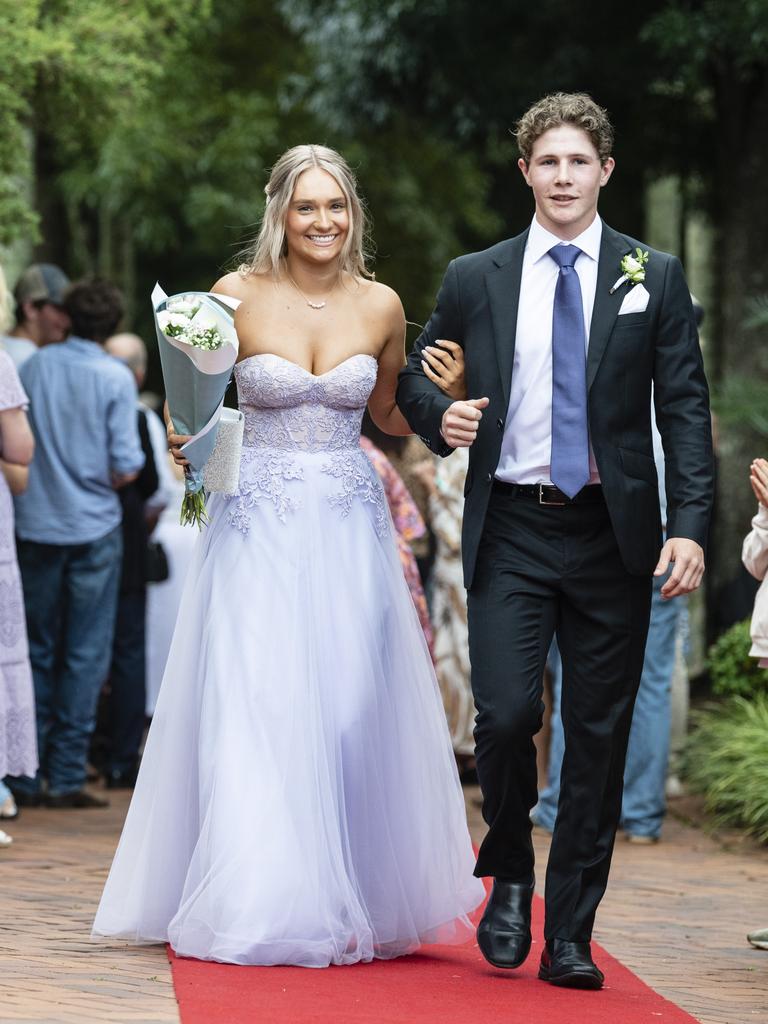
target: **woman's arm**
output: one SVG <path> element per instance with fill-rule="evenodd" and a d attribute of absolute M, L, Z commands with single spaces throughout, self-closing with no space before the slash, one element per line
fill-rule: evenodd
<path fill-rule="evenodd" d="M 378 428 L 390 435 L 403 436 L 411 434 L 412 430 L 397 406 L 395 398 L 399 373 L 405 365 L 405 315 L 399 297 L 390 289 L 386 287 L 386 293 L 383 297 L 387 329 L 387 338 L 378 359 L 378 371 L 377 382 L 369 399 L 368 408 L 372 419 Z"/>
<path fill-rule="evenodd" d="M 9 462 L 24 466 L 28 465 L 32 460 L 34 452 L 34 438 L 25 411 L 21 408 L 5 409 L 0 414 L 0 433 L 2 458 Z"/>
<path fill-rule="evenodd" d="M 8 484 L 10 490 L 13 495 L 18 495 L 23 493 L 26 489 L 28 484 L 29 470 L 27 465 L 21 465 L 0 459 L 0 469 Z"/>

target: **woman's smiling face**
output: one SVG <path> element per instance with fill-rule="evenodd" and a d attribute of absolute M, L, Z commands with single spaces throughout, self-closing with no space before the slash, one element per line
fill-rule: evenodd
<path fill-rule="evenodd" d="M 315 167 L 304 171 L 298 178 L 286 215 L 285 234 L 289 252 L 302 259 L 325 264 L 339 257 L 350 228 L 350 216 L 347 201 L 339 184 L 333 176 L 326 171 Z"/>

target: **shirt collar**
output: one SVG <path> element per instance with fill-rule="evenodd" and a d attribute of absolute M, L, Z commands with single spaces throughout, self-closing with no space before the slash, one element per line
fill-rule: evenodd
<path fill-rule="evenodd" d="M 77 348 L 89 351 L 99 351 L 104 352 L 103 346 L 98 342 L 75 335 L 70 334 L 65 340 L 65 344 L 70 344 Z"/>
<path fill-rule="evenodd" d="M 592 223 L 578 236 L 567 243 L 562 240 L 542 226 L 534 214 L 526 246 L 526 254 L 532 263 L 536 263 L 554 246 L 558 244 L 572 244 L 579 248 L 595 262 L 599 262 L 599 257 L 602 233 L 602 222 L 600 217 L 596 215 Z"/>

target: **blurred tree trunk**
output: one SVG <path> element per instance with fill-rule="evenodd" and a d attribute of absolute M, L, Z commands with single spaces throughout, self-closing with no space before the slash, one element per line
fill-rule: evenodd
<path fill-rule="evenodd" d="M 706 312 L 713 322 L 710 374 L 715 390 L 736 376 L 749 380 L 765 380 L 768 362 L 759 334 L 745 325 L 750 300 L 768 293 L 768 204 L 765 187 L 768 111 L 768 76 L 765 72 L 746 81 L 731 65 L 719 68 L 716 76 L 717 158 L 713 216 L 715 231 L 713 254 L 713 309 Z M 713 531 L 714 544 L 710 553 L 710 592 L 715 603 L 732 600 L 734 612 L 748 613 L 749 587 L 743 587 L 743 607 L 739 609 L 738 580 L 742 573 L 740 561 L 741 542 L 754 512 L 754 500 L 748 484 L 748 467 L 753 457 L 766 454 L 766 441 L 746 421 L 739 424 L 724 423 L 719 426 L 717 503 Z M 715 617 L 726 609 L 712 608 Z"/>
<path fill-rule="evenodd" d="M 39 219 L 39 241 L 33 250 L 34 261 L 57 263 L 71 276 L 73 272 L 68 265 L 70 261 L 71 244 L 69 219 L 58 185 L 58 180 L 62 170 L 56 158 L 56 148 L 54 140 L 46 131 L 38 129 L 34 136 L 34 203 Z"/>

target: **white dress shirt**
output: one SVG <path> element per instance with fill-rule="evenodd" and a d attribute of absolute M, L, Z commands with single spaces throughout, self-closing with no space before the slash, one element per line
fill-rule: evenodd
<path fill-rule="evenodd" d="M 140 400 L 137 405 L 145 414 L 149 439 L 158 476 L 158 488 L 145 502 L 146 508 L 154 510 L 162 510 L 176 499 L 178 490 L 171 466 L 165 425 L 158 414 Z"/>
<path fill-rule="evenodd" d="M 502 481 L 521 484 L 550 483 L 552 395 L 552 332 L 554 297 L 560 268 L 547 252 L 557 244 L 572 244 L 583 250 L 574 264 L 581 286 L 587 347 L 595 295 L 602 230 L 602 222 L 598 216 L 582 234 L 567 243 L 548 232 L 534 217 L 525 247 L 516 330 L 515 350 L 509 404 L 496 478 Z M 591 443 L 589 449 L 590 483 L 600 482 Z"/>

